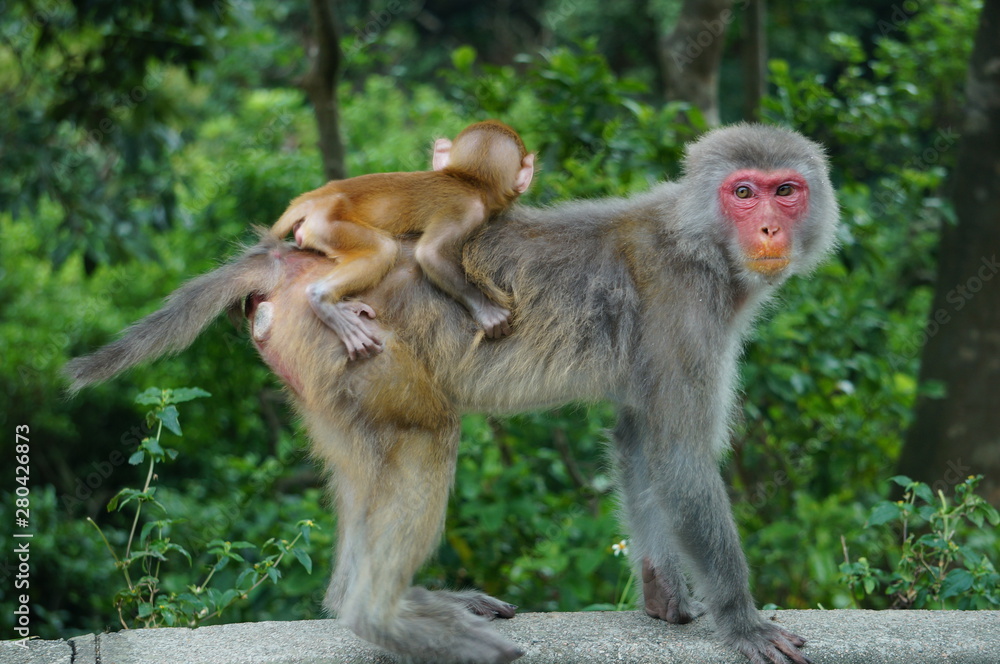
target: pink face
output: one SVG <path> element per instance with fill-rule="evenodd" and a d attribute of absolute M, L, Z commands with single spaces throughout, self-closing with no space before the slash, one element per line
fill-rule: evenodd
<path fill-rule="evenodd" d="M 789 265 L 791 257 L 792 240 L 796 224 L 808 214 L 809 189 L 804 177 L 796 171 L 787 169 L 766 172 L 753 169 L 743 169 L 733 173 L 723 181 L 718 191 L 722 212 L 736 227 L 746 266 L 752 270 L 765 275 L 776 275 Z"/>

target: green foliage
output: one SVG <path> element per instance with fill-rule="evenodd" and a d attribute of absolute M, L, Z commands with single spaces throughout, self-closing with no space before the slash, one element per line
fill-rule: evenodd
<path fill-rule="evenodd" d="M 844 548 L 845 562 L 840 565 L 844 581 L 859 600 L 868 600 L 868 604 L 881 605 L 875 592 L 882 587 L 893 608 L 918 609 L 1000 609 L 1000 576 L 991 555 L 999 538 L 995 529 L 1000 522 L 1000 513 L 974 492 L 982 476 L 970 477 L 955 486 L 954 500 L 949 500 L 940 489 L 935 497 L 929 485 L 897 475 L 891 480 L 905 489 L 904 499 L 896 502 L 880 501 L 871 511 L 867 525 L 874 529 L 881 526 L 896 527 L 895 550 L 870 554 L 851 562 L 845 541 Z M 873 566 L 869 556 L 880 555 L 889 560 L 889 569 Z"/>
<path fill-rule="evenodd" d="M 840 32 L 828 34 L 824 47 L 840 73 L 833 78 L 779 60 L 771 62 L 771 79 L 777 90 L 765 103 L 770 120 L 792 126 L 828 145 L 843 218 L 838 256 L 808 281 L 796 280 L 782 288 L 782 305 L 753 332 L 742 369 L 743 407 L 729 468 L 738 494 L 737 515 L 755 572 L 757 596 L 780 599 L 784 606 L 851 605 L 851 597 L 840 584 L 833 554 L 839 534 L 860 535 L 861 507 L 874 501 L 882 479 L 892 474 L 917 392 L 917 364 L 929 305 L 940 229 L 954 217 L 945 195 L 945 177 L 954 160 L 957 135 L 949 126 L 950 100 L 959 99 L 979 4 L 973 0 L 924 6 L 877 38 L 871 52 L 858 37 Z M 795 560 L 780 551 L 794 551 L 804 532 L 815 547 Z"/>
<path fill-rule="evenodd" d="M 610 495 L 611 481 L 605 468 L 603 444 L 605 427 L 613 421 L 609 407 L 587 409 L 569 408 L 546 414 L 523 415 L 502 420 L 471 415 L 463 419 L 463 446 L 440 561 L 425 572 L 426 580 L 436 585 L 476 585 L 524 608 L 533 610 L 580 609 L 596 602 L 615 602 L 621 585 L 622 565 L 611 556 L 610 542 L 620 539 L 620 528 Z M 492 547 L 482 547 L 484 541 L 496 542 Z"/>
<path fill-rule="evenodd" d="M 82 249 L 87 270 L 132 256 L 152 257 L 149 233 L 170 226 L 176 211 L 176 181 L 166 165 L 171 152 L 181 143 L 178 83 L 184 70 L 191 74 L 208 56 L 225 13 L 226 3 L 201 0 L 125 3 L 107 0 L 83 2 L 6 2 L 0 20 L 0 135 L 0 170 L 7 174 L 0 182 L 0 207 L 17 216 L 37 217 L 40 207 L 50 201 L 59 205 L 61 218 L 56 231 L 44 238 L 45 248 L 56 267 Z"/>
<path fill-rule="evenodd" d="M 452 53 L 455 70 L 443 72 L 450 85 L 449 93 L 463 111 L 475 116 L 507 118 L 521 132 L 529 149 L 538 153 L 539 183 L 533 186 L 528 198 L 544 202 L 569 198 L 623 195 L 647 189 L 649 184 L 677 174 L 684 143 L 706 128 L 701 114 L 684 102 L 655 105 L 640 100 L 648 87 L 639 80 L 616 75 L 596 47 L 596 40 L 588 39 L 572 48 L 562 47 L 542 51 L 536 58 L 524 58 L 524 70 L 486 65 L 475 67 L 476 52 L 467 46 Z"/>
<path fill-rule="evenodd" d="M 127 585 L 114 595 L 114 606 L 123 627 L 194 626 L 218 618 L 235 603 L 247 600 L 251 593 L 267 579 L 276 585 L 281 577 L 280 562 L 290 552 L 309 574 L 312 570 L 312 561 L 307 550 L 310 544 L 310 530 L 317 525 L 308 519 L 296 523 L 297 534 L 290 540 L 270 538 L 259 548 L 248 542 L 230 542 L 215 538 L 206 545 L 207 555 L 215 559 L 200 583 L 188 585 L 185 592 L 171 591 L 160 578 L 165 572 L 162 565 L 181 557 L 194 567 L 193 555 L 183 546 L 171 540 L 172 529 L 184 520 L 166 518 L 146 521 L 136 537 L 143 506 L 148 504 L 167 514 L 165 507 L 156 500 L 155 469 L 157 464 L 176 459 L 179 453 L 176 449 L 162 447 L 160 441 L 163 427 L 177 436 L 182 436 L 176 404 L 211 395 L 199 388 L 162 389 L 150 388 L 136 396 L 135 403 L 152 407 L 146 414 L 146 427 L 156 429 L 155 435 L 144 437 L 127 461 L 133 466 L 149 461 L 143 489 L 123 488 L 108 501 L 107 511 L 120 511 L 135 502 L 135 513 L 123 553 L 119 556 L 100 527 L 93 519 L 87 519 L 99 533 Z M 226 569 L 231 562 L 243 567 L 232 587 L 210 587 L 216 573 Z M 238 550 L 259 553 L 257 562 L 250 563 Z"/>

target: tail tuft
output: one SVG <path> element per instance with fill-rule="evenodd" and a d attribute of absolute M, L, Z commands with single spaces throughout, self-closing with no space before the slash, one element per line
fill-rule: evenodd
<path fill-rule="evenodd" d="M 280 257 L 273 251 L 283 246 L 279 240 L 270 236 L 266 229 L 255 229 L 262 239 L 257 244 L 245 249 L 240 256 L 226 264 L 186 283 L 169 296 L 162 307 L 128 327 L 117 340 L 88 355 L 73 359 L 65 366 L 63 373 L 70 380 L 69 393 L 74 394 L 85 386 L 104 381 L 144 361 L 175 353 L 187 348 L 208 325 L 223 312 L 236 305 L 249 293 L 268 293 L 277 285 L 281 272 Z"/>

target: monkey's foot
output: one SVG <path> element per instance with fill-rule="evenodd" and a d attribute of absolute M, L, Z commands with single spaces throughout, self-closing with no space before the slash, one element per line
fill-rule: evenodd
<path fill-rule="evenodd" d="M 376 317 L 375 311 L 365 303 L 358 301 L 342 301 L 331 304 L 320 299 L 310 297 L 310 303 L 318 317 L 336 333 L 345 346 L 350 360 L 355 360 L 358 356 L 367 358 L 382 352 L 384 346 L 377 327 L 369 321 Z"/>
<path fill-rule="evenodd" d="M 508 619 L 513 618 L 518 607 L 478 591 L 435 591 L 438 595 L 454 601 L 473 613 L 491 620 L 498 618 Z"/>
<path fill-rule="evenodd" d="M 705 613 L 706 609 L 701 603 L 690 598 L 686 585 L 682 583 L 672 583 L 666 576 L 658 575 L 649 558 L 644 558 L 642 569 L 644 608 L 647 615 L 674 624 L 685 624 Z"/>
<path fill-rule="evenodd" d="M 485 331 L 487 338 L 499 338 L 510 334 L 511 328 L 509 323 L 510 315 L 510 311 L 488 300 L 487 300 L 477 306 L 471 311 L 474 318 Z"/>
<path fill-rule="evenodd" d="M 410 589 L 392 612 L 372 612 L 369 606 L 347 602 L 348 611 L 340 616 L 359 636 L 389 650 L 403 655 L 407 661 L 438 664 L 506 664 L 524 655 L 523 650 L 493 630 L 484 618 L 473 614 L 457 600 L 466 594 L 443 591 L 433 592 L 417 587 Z M 353 610 L 361 611 L 356 615 L 352 615 Z"/>
<path fill-rule="evenodd" d="M 776 625 L 762 621 L 754 633 L 748 635 L 728 636 L 725 640 L 749 659 L 752 664 L 813 664 L 799 649 L 806 644 L 804 639 Z"/>

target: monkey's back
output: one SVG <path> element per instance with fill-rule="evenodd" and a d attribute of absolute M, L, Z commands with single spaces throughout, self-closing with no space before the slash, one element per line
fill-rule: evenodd
<path fill-rule="evenodd" d="M 404 252 L 395 269 L 380 286 L 360 297 L 387 313 L 383 322 L 422 358 L 448 356 L 450 360 L 433 362 L 436 380 L 462 411 L 511 412 L 574 401 L 590 401 L 609 397 L 609 386 L 627 381 L 627 370 L 639 339 L 640 295 L 627 262 L 622 262 L 614 228 L 631 207 L 625 200 L 618 209 L 610 210 L 606 199 L 598 211 L 583 203 L 550 211 L 516 206 L 492 222 L 466 245 L 463 266 L 472 283 L 492 283 L 512 295 L 514 332 L 501 340 L 486 340 L 463 308 L 425 281 Z"/>
<path fill-rule="evenodd" d="M 338 199 L 338 219 L 381 229 L 393 235 L 401 235 L 423 231 L 432 219 L 461 216 L 470 201 L 481 197 L 472 183 L 451 177 L 439 171 L 422 171 L 367 174 L 333 182 L 303 196 L 314 199 Z"/>

